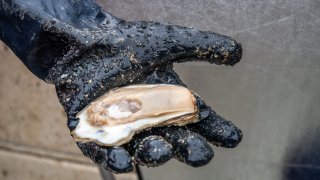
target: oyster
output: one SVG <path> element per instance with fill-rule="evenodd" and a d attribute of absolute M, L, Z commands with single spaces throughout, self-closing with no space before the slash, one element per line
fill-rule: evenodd
<path fill-rule="evenodd" d="M 76 141 L 93 141 L 103 146 L 118 146 L 130 141 L 134 134 L 145 129 L 158 126 L 166 126 L 173 125 L 182 126 L 189 123 L 193 123 L 199 121 L 196 100 L 191 91 L 184 87 L 173 85 L 160 84 L 156 85 L 133 85 L 115 89 L 103 95 L 89 105 L 77 114 L 79 122 L 72 134 Z"/>

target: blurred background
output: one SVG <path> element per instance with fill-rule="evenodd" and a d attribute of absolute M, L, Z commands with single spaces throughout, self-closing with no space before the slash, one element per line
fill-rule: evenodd
<path fill-rule="evenodd" d="M 192 168 L 174 160 L 158 168 L 142 168 L 144 179 L 157 180 L 177 179 L 190 180 L 196 179 L 238 180 L 320 180 L 320 85 L 319 81 L 320 73 L 320 0 L 270 0 L 262 1 L 250 0 L 244 1 L 226 0 L 99 0 L 98 2 L 109 12 L 116 16 L 129 20 L 148 20 L 173 23 L 228 35 L 242 43 L 244 54 L 241 62 L 233 67 L 218 66 L 201 63 L 176 64 L 175 67 L 182 79 L 222 116 L 232 121 L 243 131 L 244 137 L 239 146 L 233 149 L 214 148 L 216 157 L 206 167 Z M 82 155 L 73 141 L 66 126 L 66 117 L 56 98 L 54 87 L 39 80 L 29 72 L 5 45 L 0 43 L 0 180 L 10 180 L 22 179 L 27 180 L 57 179 L 68 180 L 102 179 L 98 168 Z M 115 177 L 117 179 L 136 179 L 136 175 L 132 173 Z"/>

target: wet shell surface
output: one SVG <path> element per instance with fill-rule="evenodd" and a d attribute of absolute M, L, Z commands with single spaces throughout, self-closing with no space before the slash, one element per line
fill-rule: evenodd
<path fill-rule="evenodd" d="M 182 126 L 189 123 L 193 123 L 199 121 L 196 100 L 191 91 L 186 88 L 181 86 L 161 84 L 155 85 L 135 85 L 114 89 L 103 95 L 97 99 L 77 114 L 79 122 L 72 134 L 76 141 L 86 142 L 87 141 L 92 141 L 104 146 L 118 146 L 130 141 L 134 134 L 145 129 L 161 126 L 168 126 L 173 125 Z"/>

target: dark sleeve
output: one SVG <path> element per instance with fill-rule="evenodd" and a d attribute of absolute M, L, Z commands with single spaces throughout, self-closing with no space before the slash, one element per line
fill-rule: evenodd
<path fill-rule="evenodd" d="M 63 58 L 64 55 L 74 48 L 85 42 L 86 31 L 95 31 L 99 29 L 99 24 L 106 19 L 106 15 L 94 1 L 90 0 L 0 0 L 0 40 L 7 44 L 12 51 L 16 54 L 32 73 L 43 80 L 46 77 L 48 69 L 53 66 L 58 58 Z"/>

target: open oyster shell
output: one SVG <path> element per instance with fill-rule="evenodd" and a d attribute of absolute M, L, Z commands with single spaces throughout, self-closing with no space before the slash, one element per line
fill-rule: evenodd
<path fill-rule="evenodd" d="M 158 126 L 166 126 L 173 125 L 182 126 L 189 123 L 193 123 L 199 121 L 196 100 L 191 91 L 184 87 L 180 86 L 161 84 L 156 85 L 133 85 L 115 89 L 108 92 L 93 102 L 77 114 L 79 122 L 72 134 L 76 141 L 93 141 L 103 146 L 118 146 L 130 141 L 134 134 L 145 129 Z"/>

